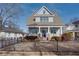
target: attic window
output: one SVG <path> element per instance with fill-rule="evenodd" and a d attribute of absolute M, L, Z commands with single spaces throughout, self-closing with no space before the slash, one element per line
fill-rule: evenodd
<path fill-rule="evenodd" d="M 43 10 L 43 14 L 45 14 L 45 10 Z"/>

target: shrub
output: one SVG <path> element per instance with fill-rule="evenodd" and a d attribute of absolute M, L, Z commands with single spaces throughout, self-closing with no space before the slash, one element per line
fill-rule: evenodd
<path fill-rule="evenodd" d="M 35 36 L 25 36 L 24 39 L 31 41 L 34 41 L 39 37 Z"/>
<path fill-rule="evenodd" d="M 62 40 L 63 40 L 67 41 L 72 39 L 72 32 L 68 32 L 70 33 L 65 33 L 61 36 Z"/>
<path fill-rule="evenodd" d="M 52 36 L 51 39 L 52 40 L 61 41 L 61 37 L 56 36 Z"/>

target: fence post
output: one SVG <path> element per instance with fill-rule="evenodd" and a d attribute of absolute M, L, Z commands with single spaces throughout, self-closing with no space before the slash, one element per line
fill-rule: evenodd
<path fill-rule="evenodd" d="M 18 39 L 17 37 L 17 42 L 15 43 L 18 43 Z"/>
<path fill-rule="evenodd" d="M 3 39 L 1 39 L 1 48 L 3 48 Z"/>
<path fill-rule="evenodd" d="M 1 40 L 2 42 L 2 49 L 3 47 L 3 39 Z"/>
<path fill-rule="evenodd" d="M 35 42 L 35 49 L 38 49 L 39 53 L 40 51 L 40 56 L 42 56 L 42 52 L 40 48 L 39 50 L 37 47 L 37 43 L 41 43 L 36 41 Z"/>
<path fill-rule="evenodd" d="M 57 43 L 57 53 L 58 51 L 58 41 L 59 40 L 55 39 Z"/>
<path fill-rule="evenodd" d="M 58 39 L 57 41 L 57 53 L 58 51 Z"/>

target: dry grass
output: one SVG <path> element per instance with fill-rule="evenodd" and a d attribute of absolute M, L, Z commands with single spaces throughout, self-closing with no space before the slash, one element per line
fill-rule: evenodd
<path fill-rule="evenodd" d="M 64 42 L 59 41 L 58 43 L 58 47 L 57 46 L 57 42 L 55 41 L 47 41 L 49 42 L 45 41 L 47 42 L 24 42 L 20 43 L 10 46 L 7 47 L 3 49 L 5 51 L 0 51 L 0 55 L 10 55 L 14 56 L 15 54 L 15 56 L 20 55 L 25 56 L 26 55 L 30 55 L 28 56 L 33 55 L 79 55 L 79 41 L 62 41 Z M 13 49 L 14 47 L 14 51 Z M 58 48 L 58 50 L 56 49 Z"/>

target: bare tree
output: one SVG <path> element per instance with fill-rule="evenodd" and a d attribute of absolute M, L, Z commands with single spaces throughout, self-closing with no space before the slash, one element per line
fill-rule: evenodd
<path fill-rule="evenodd" d="M 19 18 L 23 12 L 21 7 L 20 4 L 0 4 L 0 17 L 2 17 L 2 22 L 4 22 L 1 24 L 5 24 L 4 23 L 5 22 L 8 20 L 12 20 L 16 22 Z M 17 20 L 16 21 L 16 19 L 17 19 Z"/>

